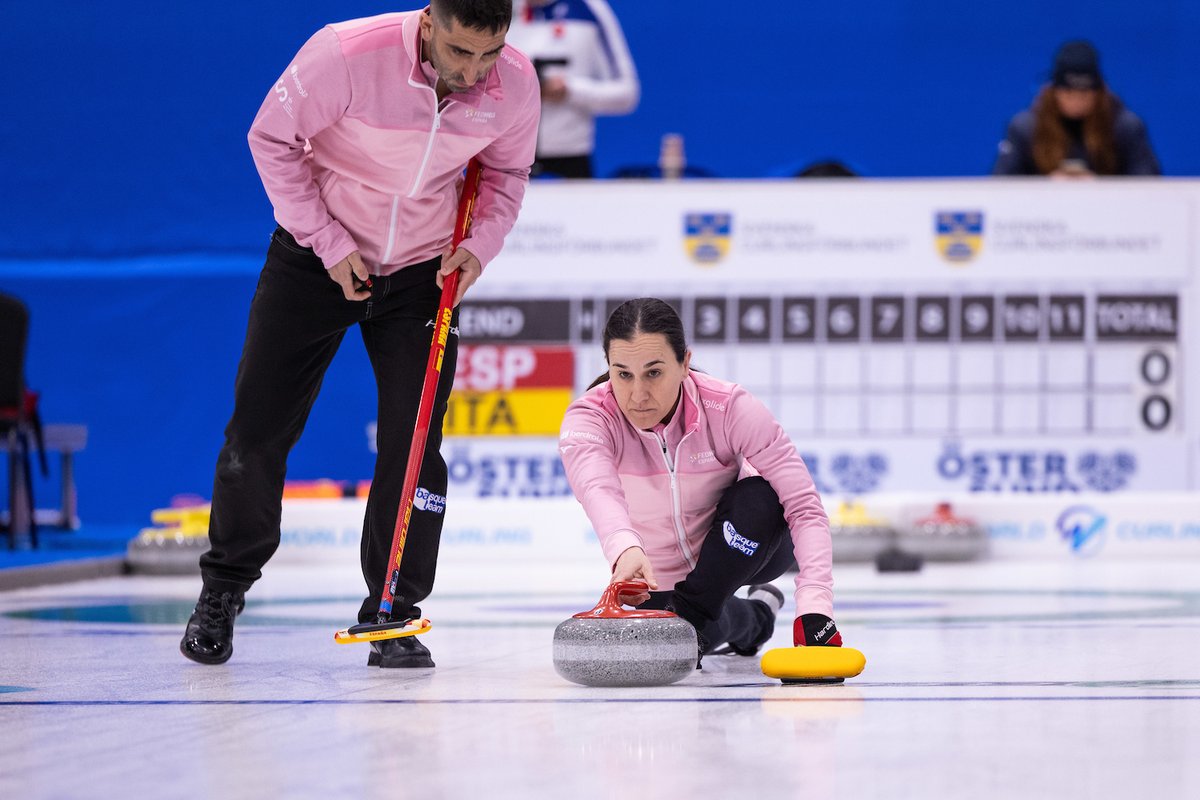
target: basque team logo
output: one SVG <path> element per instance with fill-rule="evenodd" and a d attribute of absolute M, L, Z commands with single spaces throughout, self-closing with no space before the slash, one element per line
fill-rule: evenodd
<path fill-rule="evenodd" d="M 940 211 L 935 213 L 935 229 L 937 249 L 946 260 L 956 264 L 963 264 L 975 258 L 982 249 L 984 229 L 984 215 L 982 211 Z"/>
<path fill-rule="evenodd" d="M 732 214 L 725 212 L 690 212 L 684 215 L 685 248 L 692 260 L 705 265 L 715 264 L 726 256 L 730 250 L 732 233 Z"/>
<path fill-rule="evenodd" d="M 415 492 L 413 504 L 416 509 L 431 512 L 437 514 L 442 514 L 445 508 L 445 496 L 433 493 L 423 487 L 418 487 Z"/>
<path fill-rule="evenodd" d="M 742 553 L 747 556 L 753 556 L 759 546 L 759 542 L 751 540 L 738 533 L 730 521 L 727 520 L 723 522 L 723 536 L 729 547 Z"/>

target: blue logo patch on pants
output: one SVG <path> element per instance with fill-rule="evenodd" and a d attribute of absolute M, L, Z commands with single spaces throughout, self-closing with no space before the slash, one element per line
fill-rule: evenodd
<path fill-rule="evenodd" d="M 759 543 L 740 535 L 729 521 L 723 522 L 723 536 L 729 547 L 739 551 L 748 556 L 753 556 L 758 548 Z"/>
<path fill-rule="evenodd" d="M 416 509 L 423 510 L 438 514 L 443 513 L 445 506 L 445 497 L 441 495 L 430 492 L 426 489 L 418 487 L 415 492 L 414 505 Z"/>

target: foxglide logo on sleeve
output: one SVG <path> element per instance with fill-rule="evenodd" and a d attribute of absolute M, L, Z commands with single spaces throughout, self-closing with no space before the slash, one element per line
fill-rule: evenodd
<path fill-rule="evenodd" d="M 735 528 L 727 519 L 723 524 L 722 528 L 724 538 L 730 548 L 737 550 L 748 556 L 753 556 L 758 548 L 759 543 L 751 540 L 737 533 Z"/>
<path fill-rule="evenodd" d="M 426 489 L 418 487 L 415 493 L 413 505 L 418 509 L 438 514 L 443 513 L 445 506 L 445 497 L 441 495 L 435 494 Z"/>

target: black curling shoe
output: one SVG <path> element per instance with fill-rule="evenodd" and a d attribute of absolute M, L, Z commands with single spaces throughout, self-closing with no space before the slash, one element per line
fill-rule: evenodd
<path fill-rule="evenodd" d="M 413 635 L 404 637 L 373 641 L 371 643 L 372 651 L 368 657 L 368 666 L 377 666 L 383 668 L 431 668 L 435 666 L 429 650 Z"/>
<path fill-rule="evenodd" d="M 244 594 L 239 592 L 218 592 L 204 588 L 188 622 L 180 647 L 183 656 L 202 664 L 220 664 L 226 662 L 232 654 L 232 640 L 235 617 L 244 609 Z"/>

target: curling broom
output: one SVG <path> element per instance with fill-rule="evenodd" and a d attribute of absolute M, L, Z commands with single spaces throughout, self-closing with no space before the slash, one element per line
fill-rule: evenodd
<path fill-rule="evenodd" d="M 403 637 L 424 633 L 432 627 L 426 618 L 393 620 L 391 614 L 399 579 L 399 571 L 409 527 L 420 470 L 432 416 L 432 411 L 447 343 L 460 272 L 456 270 L 444 278 L 439 308 L 435 320 L 430 352 L 397 515 L 389 561 L 389 574 L 382 591 L 379 610 L 375 623 L 362 623 L 334 633 L 335 642 L 342 643 L 366 642 Z M 457 249 L 467 234 L 480 180 L 480 164 L 472 158 L 467 167 L 452 238 L 452 252 Z"/>

